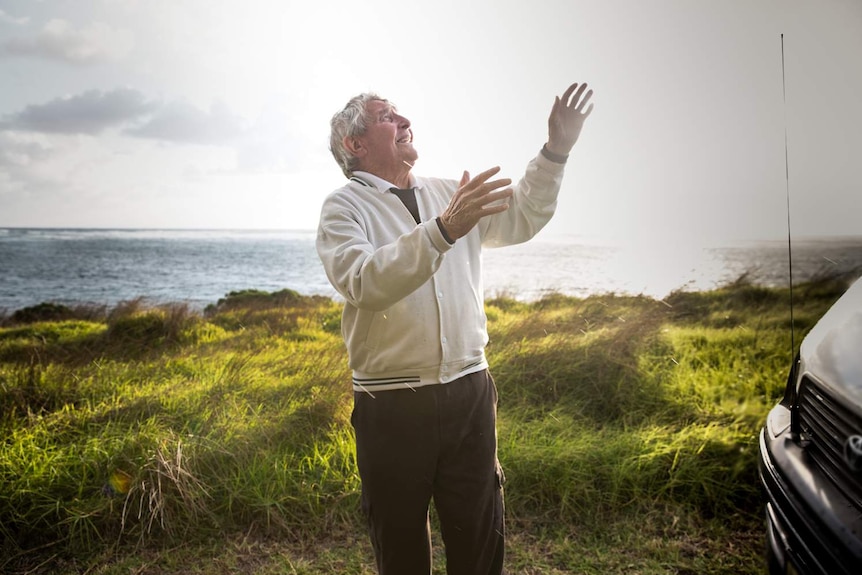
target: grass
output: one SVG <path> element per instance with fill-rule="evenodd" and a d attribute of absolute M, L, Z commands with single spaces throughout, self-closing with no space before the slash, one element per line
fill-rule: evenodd
<path fill-rule="evenodd" d="M 184 306 L 147 307 L 139 300 L 110 309 L 72 309 L 44 304 L 0 319 L 0 571 L 7 573 L 201 573 L 373 573 L 373 559 L 358 510 L 359 490 L 349 419 L 352 399 L 345 351 L 340 335 L 340 305 L 326 298 L 304 297 L 288 290 L 274 294 L 238 291 L 198 314 Z M 512 574 L 557 573 L 703 574 L 754 573 L 762 571 L 763 525 L 756 472 L 758 430 L 768 410 L 781 397 L 791 354 L 790 328 L 795 330 L 795 344 L 848 285 L 842 278 L 823 278 L 796 290 L 792 325 L 787 290 L 759 288 L 742 280 L 712 292 L 676 292 L 664 300 L 610 295 L 581 299 L 552 295 L 530 304 L 502 296 L 487 302 L 490 338 L 488 356 L 499 390 L 499 453 L 507 477 L 508 569 Z M 441 545 L 435 535 L 435 573 L 444 573 Z"/>

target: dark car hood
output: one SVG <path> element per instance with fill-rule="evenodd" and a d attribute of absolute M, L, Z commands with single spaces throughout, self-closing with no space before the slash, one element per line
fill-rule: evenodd
<path fill-rule="evenodd" d="M 804 338 L 800 350 L 803 370 L 857 406 L 857 411 L 862 411 L 862 278 L 859 278 L 847 291 L 827 312 Z"/>

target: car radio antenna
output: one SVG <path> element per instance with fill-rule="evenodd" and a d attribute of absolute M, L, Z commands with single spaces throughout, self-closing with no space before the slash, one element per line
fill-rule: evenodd
<path fill-rule="evenodd" d="M 791 231 L 791 211 L 789 181 L 789 171 L 788 148 L 786 92 L 785 62 L 784 49 L 784 34 L 781 32 L 781 53 L 782 77 L 784 128 L 785 168 L 786 197 L 788 246 L 789 295 L 790 301 L 790 324 L 791 346 L 791 358 L 795 357 L 795 341 L 794 332 L 795 326 L 794 321 L 793 278 L 792 250 Z"/>

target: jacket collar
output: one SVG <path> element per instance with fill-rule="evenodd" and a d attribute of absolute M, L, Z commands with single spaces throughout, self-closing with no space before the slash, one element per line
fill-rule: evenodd
<path fill-rule="evenodd" d="M 391 183 L 371 173 L 360 171 L 354 171 L 350 180 L 357 183 L 362 186 L 375 188 L 380 192 L 387 192 L 392 188 L 397 187 Z M 421 190 L 422 186 L 418 179 L 412 174 L 410 174 L 410 186 Z"/>

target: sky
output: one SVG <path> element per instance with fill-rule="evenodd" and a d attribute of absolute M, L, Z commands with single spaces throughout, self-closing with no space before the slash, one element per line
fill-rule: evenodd
<path fill-rule="evenodd" d="M 703 244 L 793 236 L 862 234 L 862 2 L 855 0 L 479 0 L 294 2 L 285 0 L 0 0 L 0 227 L 315 229 L 323 198 L 345 181 L 328 150 L 329 119 L 354 94 L 371 90 L 392 101 L 412 123 L 418 158 L 416 174 L 458 178 L 464 169 L 477 173 L 496 164 L 515 181 L 545 141 L 551 103 L 571 82 L 587 82 L 594 91 L 594 109 L 569 160 L 556 216 L 542 234 L 571 234 L 601 242 L 660 245 Z"/>

